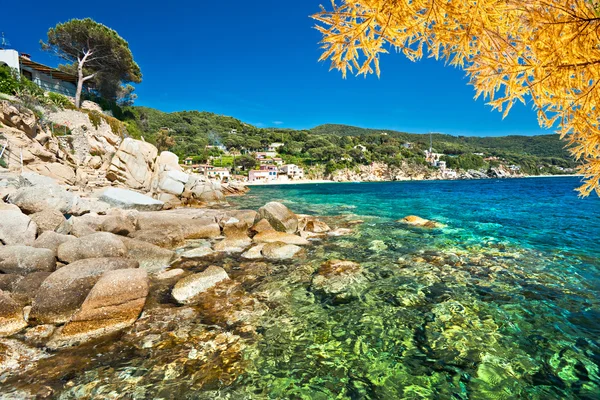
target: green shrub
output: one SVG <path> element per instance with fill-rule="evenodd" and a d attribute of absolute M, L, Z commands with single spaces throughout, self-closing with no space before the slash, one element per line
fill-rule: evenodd
<path fill-rule="evenodd" d="M 72 102 L 65 96 L 61 94 L 52 92 L 48 92 L 47 97 L 50 103 L 55 106 L 60 108 L 65 109 L 75 110 L 76 108 Z"/>
<path fill-rule="evenodd" d="M 17 90 L 19 86 L 19 81 L 17 78 L 17 73 L 15 70 L 11 70 L 8 66 L 4 65 L 0 67 L 0 93 L 6 93 L 4 94 L 14 95 Z"/>
<path fill-rule="evenodd" d="M 0 159 L 0 167 L 4 168 L 8 168 L 8 167 L 6 163 L 3 159 Z"/>
<path fill-rule="evenodd" d="M 49 126 L 50 128 L 52 133 L 56 136 L 69 136 L 73 133 L 72 132 L 68 126 L 51 122 L 50 121 Z"/>

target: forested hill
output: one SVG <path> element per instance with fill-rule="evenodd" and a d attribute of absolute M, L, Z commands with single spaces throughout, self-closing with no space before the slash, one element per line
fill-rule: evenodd
<path fill-rule="evenodd" d="M 299 130 L 276 128 L 260 128 L 231 117 L 207 112 L 187 111 L 168 113 L 145 107 L 126 107 L 119 116 L 127 125 L 129 134 L 135 137 L 143 136 L 163 149 L 168 149 L 183 157 L 191 156 L 200 161 L 213 154 L 205 149 L 207 145 L 224 145 L 227 149 L 252 152 L 261 151 L 271 143 L 282 142 L 286 144 L 278 150 L 286 162 L 302 165 L 325 165 L 329 171 L 378 161 L 393 165 L 399 165 L 406 161 L 424 164 L 424 150 L 429 148 L 430 135 L 426 134 L 413 134 L 386 130 L 368 129 L 342 125 L 323 125 L 307 130 Z M 437 152 L 446 154 L 450 165 L 460 168 L 486 168 L 494 163 L 483 160 L 489 157 L 497 157 L 499 163 L 520 165 L 529 174 L 558 172 L 576 165 L 557 135 L 489 137 L 459 137 L 442 134 L 433 134 L 433 148 Z M 170 138 L 165 139 L 165 131 Z"/>
<path fill-rule="evenodd" d="M 564 158 L 568 160 L 572 158 L 565 146 L 565 142 L 560 139 L 556 134 L 529 136 L 509 135 L 511 136 L 493 137 L 456 136 L 436 133 L 432 135 L 435 150 L 448 154 L 461 154 L 467 152 L 512 153 L 516 155 L 528 155 L 540 157 L 551 157 Z M 430 134 L 417 134 L 381 129 L 370 129 L 338 124 L 324 124 L 311 129 L 312 133 L 320 135 L 354 136 L 358 137 L 384 133 L 407 142 L 418 143 L 422 146 L 429 146 Z"/>

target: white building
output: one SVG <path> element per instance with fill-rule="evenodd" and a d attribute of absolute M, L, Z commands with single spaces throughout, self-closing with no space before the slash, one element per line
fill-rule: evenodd
<path fill-rule="evenodd" d="M 277 180 L 278 176 L 277 167 L 265 165 L 261 165 L 259 170 L 249 170 L 248 182 L 269 182 Z"/>
<path fill-rule="evenodd" d="M 303 179 L 304 177 L 304 170 L 296 165 L 292 164 L 288 164 L 280 167 L 280 173 L 286 175 L 291 179 Z"/>
<path fill-rule="evenodd" d="M 75 97 L 77 81 L 77 77 L 31 60 L 28 54 L 20 54 L 15 50 L 8 50 L 0 49 L 0 66 L 6 65 L 12 69 L 19 71 L 22 76 L 38 85 L 43 90 L 62 94 L 66 96 Z"/>

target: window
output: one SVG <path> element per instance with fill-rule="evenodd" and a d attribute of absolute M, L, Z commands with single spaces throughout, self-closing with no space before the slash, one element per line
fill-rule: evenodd
<path fill-rule="evenodd" d="M 22 73 L 22 75 L 26 78 L 31 81 L 33 80 L 32 72 L 27 70 L 23 70 Z"/>

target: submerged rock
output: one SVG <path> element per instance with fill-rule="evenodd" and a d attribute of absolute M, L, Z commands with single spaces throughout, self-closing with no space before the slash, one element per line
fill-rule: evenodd
<path fill-rule="evenodd" d="M 432 229 L 445 227 L 445 225 L 435 221 L 424 219 L 417 216 L 411 215 L 403 218 L 397 221 L 404 224 L 412 226 L 421 227 Z"/>
<path fill-rule="evenodd" d="M 312 280 L 311 286 L 314 291 L 323 294 L 328 297 L 332 297 L 335 303 L 341 303 L 346 302 L 356 297 L 361 286 L 367 282 L 367 280 L 360 265 L 355 262 L 343 260 L 330 260 L 323 263 Z"/>
<path fill-rule="evenodd" d="M 75 345 L 122 330 L 135 322 L 143 309 L 149 289 L 149 282 L 147 272 L 141 269 L 122 269 L 105 272 L 91 290 L 77 313 L 74 314 L 66 325 L 60 329 L 56 333 L 47 344 L 49 348 L 56 348 Z"/>
<path fill-rule="evenodd" d="M 262 255 L 266 258 L 270 260 L 287 260 L 292 258 L 300 252 L 303 251 L 301 247 L 291 244 L 286 244 L 277 242 L 275 243 L 266 243 L 262 249 Z"/>
<path fill-rule="evenodd" d="M 194 302 L 195 297 L 213 287 L 220 282 L 229 279 L 228 275 L 223 268 L 215 266 L 209 266 L 205 271 L 188 276 L 178 281 L 172 291 L 173 298 L 178 302 L 182 304 L 189 304 Z"/>
<path fill-rule="evenodd" d="M 277 202 L 270 202 L 259 209 L 259 217 L 266 219 L 275 230 L 292 234 L 298 231 L 298 217 L 284 205 Z"/>

